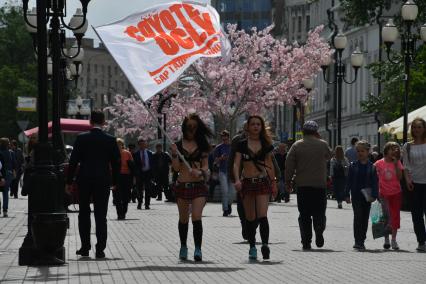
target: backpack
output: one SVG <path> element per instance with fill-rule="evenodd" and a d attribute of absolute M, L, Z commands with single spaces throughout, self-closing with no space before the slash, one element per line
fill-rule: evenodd
<path fill-rule="evenodd" d="M 334 175 L 334 178 L 344 178 L 345 176 L 345 170 L 343 164 L 340 162 L 336 162 L 334 165 L 333 171 Z"/>

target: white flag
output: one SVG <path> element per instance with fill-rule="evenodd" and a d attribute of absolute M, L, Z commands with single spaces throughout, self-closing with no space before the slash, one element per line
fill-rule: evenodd
<path fill-rule="evenodd" d="M 129 16 L 122 20 L 111 24 L 95 28 L 98 35 L 108 50 L 143 100 L 148 99 L 172 83 L 196 60 L 201 57 L 221 57 L 223 37 L 218 13 L 212 6 L 193 3 L 184 3 L 175 1 L 154 6 L 143 11 Z"/>

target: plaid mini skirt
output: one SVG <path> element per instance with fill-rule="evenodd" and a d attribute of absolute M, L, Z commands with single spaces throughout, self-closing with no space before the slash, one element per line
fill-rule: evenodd
<path fill-rule="evenodd" d="M 242 188 L 241 193 L 243 196 L 248 195 L 267 195 L 271 194 L 272 190 L 271 184 L 268 178 L 264 177 L 265 178 L 244 178 L 242 181 Z"/>
<path fill-rule="evenodd" d="M 187 200 L 191 200 L 200 197 L 208 197 L 208 188 L 204 182 L 192 182 L 188 183 L 177 183 L 173 186 L 173 190 L 176 198 L 186 199 Z"/>

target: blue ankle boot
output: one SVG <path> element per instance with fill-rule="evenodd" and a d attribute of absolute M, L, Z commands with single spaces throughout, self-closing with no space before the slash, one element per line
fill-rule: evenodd
<path fill-rule="evenodd" d="M 182 260 L 187 260 L 188 250 L 189 249 L 185 246 L 181 246 L 179 254 L 179 259 Z"/>
<path fill-rule="evenodd" d="M 197 261 L 202 261 L 202 255 L 201 248 L 196 247 L 194 251 L 194 260 Z"/>
<path fill-rule="evenodd" d="M 252 260 L 256 260 L 257 258 L 257 251 L 256 247 L 251 247 L 249 251 L 249 259 Z"/>

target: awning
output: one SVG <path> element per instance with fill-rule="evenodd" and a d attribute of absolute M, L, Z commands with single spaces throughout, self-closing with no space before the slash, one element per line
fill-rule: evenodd
<path fill-rule="evenodd" d="M 71 119 L 61 118 L 60 120 L 61 128 L 62 132 L 67 133 L 78 133 L 87 131 L 91 129 L 92 127 L 89 120 Z M 30 136 L 36 133 L 38 133 L 38 127 L 24 131 L 25 135 L 29 137 Z M 48 124 L 48 133 L 51 134 L 52 130 L 52 124 L 51 120 Z"/>
<path fill-rule="evenodd" d="M 402 139 L 403 135 L 403 116 L 389 123 L 385 124 L 379 128 L 378 132 L 382 134 L 384 133 L 388 133 L 394 135 L 396 135 L 398 139 Z M 408 129 L 410 128 L 412 121 L 416 118 L 422 118 L 426 120 L 426 105 L 422 107 L 413 111 L 408 114 Z"/>

